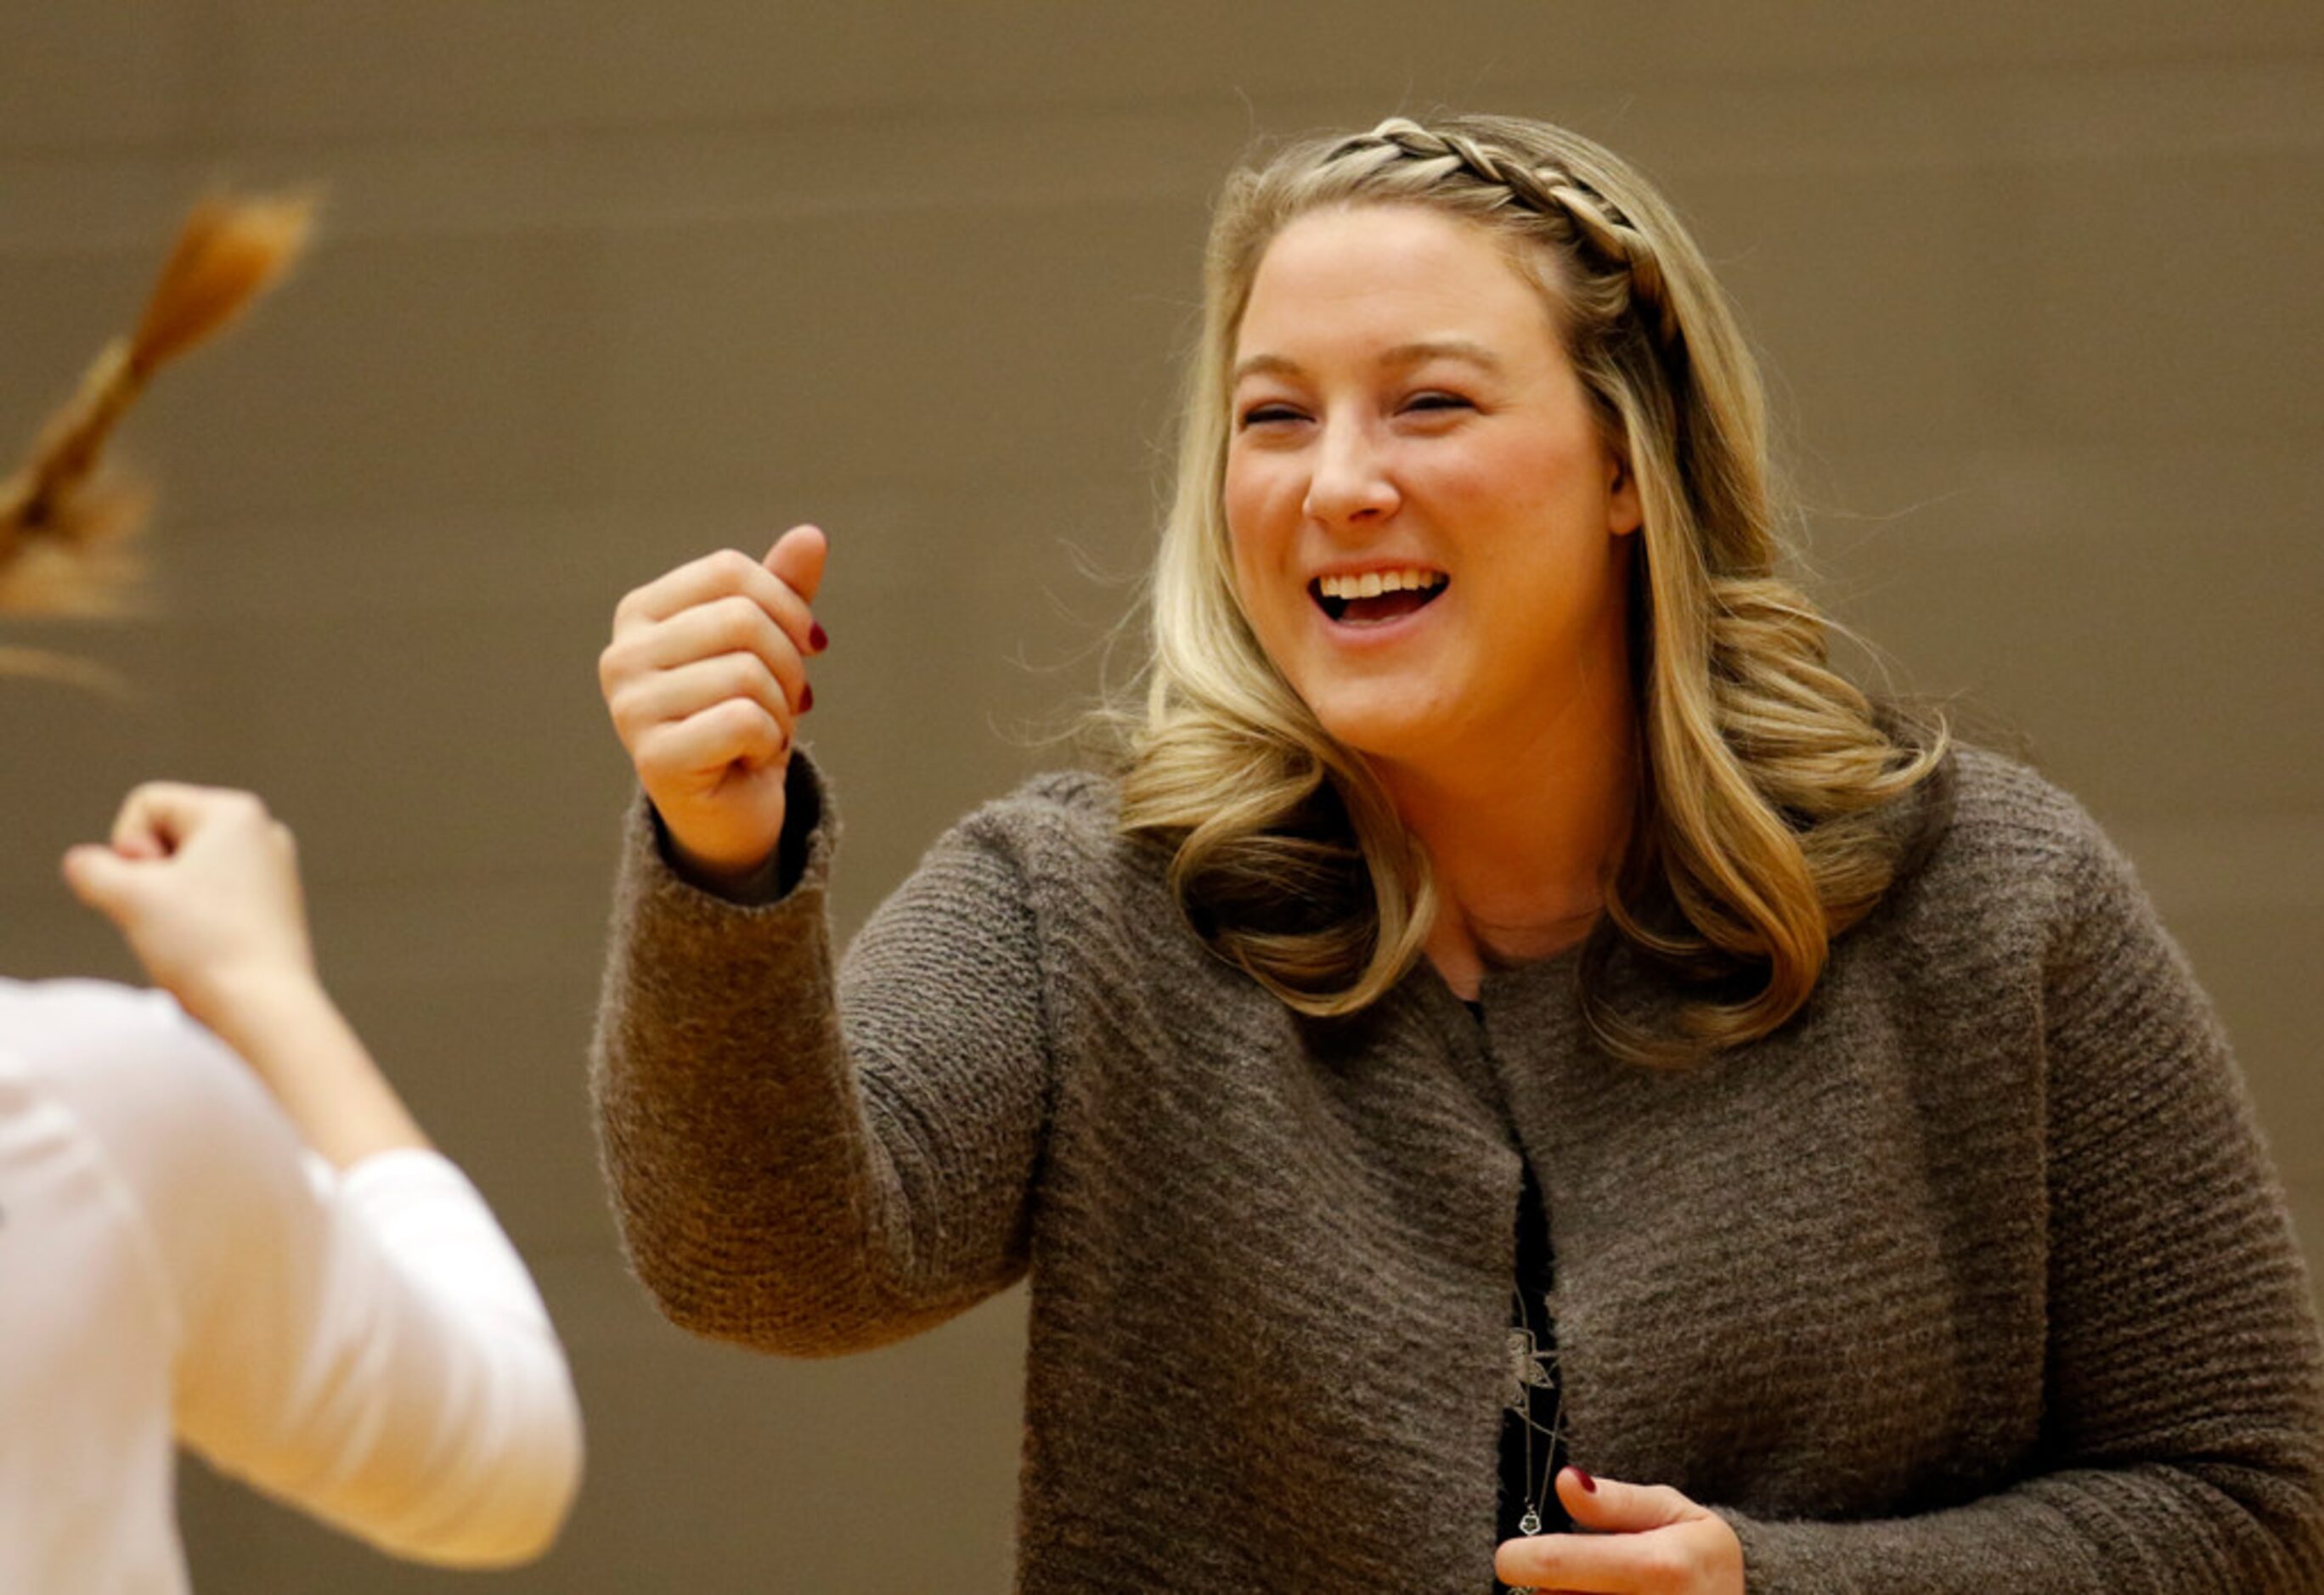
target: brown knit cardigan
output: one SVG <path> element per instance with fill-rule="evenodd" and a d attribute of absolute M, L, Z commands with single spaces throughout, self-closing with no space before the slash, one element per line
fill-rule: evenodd
<path fill-rule="evenodd" d="M 834 967 L 824 896 L 835 829 L 821 784 L 802 764 L 792 784 L 804 876 L 775 904 L 739 908 L 692 890 L 669 870 L 642 804 L 630 824 L 595 1065 L 604 1158 L 633 1266 L 669 1316 L 698 1332 L 784 1354 L 842 1353 L 912 1335 L 1030 1273 L 1032 1295 L 1018 1581 L 1025 1591 L 1344 1590 L 1471 1595 L 1489 1582 L 1520 1146 L 1540 1173 L 1557 1257 L 1555 1315 L 1573 1461 L 1599 1474 L 1673 1486 L 1729 1517 L 1755 1591 L 2252 1592 L 2324 1589 L 2324 1359 L 2284 1205 L 2219 1028 L 2126 865 L 2073 802 L 2018 766 L 1960 753 L 1950 825 L 1874 915 L 1841 939 L 1812 1003 L 1776 1037 L 1684 1073 L 1653 1072 L 1609 1059 L 1578 1021 L 1568 958 L 1489 977 L 1480 1027 L 1425 964 L 1358 1020 L 1305 1020 L 1204 951 L 1173 908 L 1157 851 L 1117 835 L 1110 785 L 1084 774 L 1041 778 L 950 832 Z"/>

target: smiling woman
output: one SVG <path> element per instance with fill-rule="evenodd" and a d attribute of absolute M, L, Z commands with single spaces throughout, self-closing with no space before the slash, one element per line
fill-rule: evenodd
<path fill-rule="evenodd" d="M 623 600 L 600 675 L 639 777 L 600 1024 L 596 1081 L 606 1161 L 635 1269 L 678 1323 L 765 1350 L 817 1355 L 883 1344 L 1033 1277 L 1019 1581 L 1028 1591 L 1343 1588 L 1470 1595 L 1492 1586 L 1737 1595 L 1748 1589 L 2295 1590 L 2324 1581 L 2324 1361 L 2283 1207 L 2223 1036 L 2126 863 L 2066 795 L 1855 689 L 1827 664 L 1823 622 L 1779 570 L 1757 374 L 1701 254 L 1649 187 L 1602 149 L 1540 123 L 1457 117 L 1298 143 L 1230 181 L 1214 224 L 1174 506 L 1157 558 L 1150 671 L 1113 769 L 1040 779 L 947 834 L 835 966 L 824 907 L 836 834 L 831 791 L 798 749 L 826 546 L 815 528 L 683 566 Z"/>
<path fill-rule="evenodd" d="M 1395 119 L 1366 136 L 1304 144 L 1230 183 L 1212 234 L 1205 331 L 1192 373 L 1176 501 L 1157 567 L 1153 688 L 1123 793 L 1126 823 L 1181 842 L 1174 877 L 1218 949 L 1296 1006 L 1322 1016 L 1364 1008 L 1425 951 L 1467 990 L 1489 957 L 1542 957 L 1587 933 L 1584 1010 L 1604 1045 L 1642 1063 L 1754 1039 L 1782 1025 L 1811 994 L 1831 937 L 1879 900 L 1900 853 L 1900 800 L 1940 767 L 1944 733 L 1873 705 L 1826 665 L 1822 625 L 1807 599 L 1776 575 L 1780 512 L 1768 485 L 1761 386 L 1742 337 L 1697 247 L 1653 190 L 1609 152 L 1556 127 L 1473 117 L 1425 127 Z M 1489 570 L 1431 620 L 1445 646 L 1425 670 L 1335 626 L 1293 641 L 1250 558 L 1287 512 L 1309 518 L 1307 558 L 1357 571 L 1421 535 L 1473 542 Z M 1600 974 L 1618 945 L 1684 974 L 1689 998 L 1659 1026 L 1618 1011 Z M 1271 834 L 1320 802 L 1350 853 L 1302 858 L 1307 902 L 1325 907 L 1304 930 L 1280 913 L 1286 861 Z M 1402 724 L 1400 758 L 1335 714 Z M 1342 667 L 1319 700 L 1300 672 L 1330 658 Z M 1446 870 L 1470 877 L 1442 910 Z M 1493 789 L 1517 798 L 1494 819 Z"/>
<path fill-rule="evenodd" d="M 1471 222 L 1415 207 L 1363 206 L 1313 212 L 1286 226 L 1262 258 L 1241 322 L 1222 502 L 1233 557 L 1236 600 L 1263 655 L 1329 741 L 1356 755 L 1428 858 L 1457 856 L 1455 838 L 1428 839 L 1440 816 L 1465 828 L 1493 788 L 1542 794 L 1559 770 L 1591 771 L 1596 791 L 1576 791 L 1590 868 L 1535 874 L 1547 901 L 1496 905 L 1500 951 L 1541 955 L 1598 907 L 1594 866 L 1618 838 L 1634 744 L 1627 592 L 1640 501 L 1634 480 L 1607 441 L 1539 289 L 1517 272 L 1494 235 Z M 1475 995 L 1485 927 L 1443 911 L 1433 917 L 1431 955 L 1464 997 Z M 1354 582 L 1360 595 L 1333 613 L 1329 590 Z"/>

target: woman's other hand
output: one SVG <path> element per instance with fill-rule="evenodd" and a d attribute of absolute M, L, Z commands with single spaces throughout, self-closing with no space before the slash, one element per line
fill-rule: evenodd
<path fill-rule="evenodd" d="M 86 844 L 69 849 L 63 862 L 65 879 L 79 899 L 114 921 L 154 982 L 172 993 L 193 1016 L 224 1034 L 226 1012 L 240 995 L 269 984 L 313 983 L 315 973 L 292 836 L 257 797 L 246 792 L 171 783 L 148 783 L 131 792 L 116 816 L 108 845 Z"/>
<path fill-rule="evenodd" d="M 784 533 L 761 562 L 730 549 L 696 559 L 627 595 L 617 608 L 612 640 L 600 658 L 600 685 L 615 729 L 669 836 L 675 863 L 701 884 L 734 894 L 746 887 L 775 853 L 785 821 L 785 784 L 798 716 L 813 705 L 805 662 L 826 645 L 811 609 L 822 576 L 828 546 L 821 530 L 804 525 Z"/>
<path fill-rule="evenodd" d="M 1580 1470 L 1568 1467 L 1557 1479 L 1558 1495 L 1582 1532 L 1547 1535 L 1506 1541 L 1496 1553 L 1495 1570 L 1501 1581 L 1513 1587 L 1563 1591 L 1620 1592 L 1624 1595 L 1741 1595 L 1745 1589 L 1741 1544 L 1727 1522 L 1672 1489 L 1593 1479 Z"/>
<path fill-rule="evenodd" d="M 155 782 L 133 790 L 115 820 L 109 844 L 75 846 L 63 859 L 65 878 L 78 897 L 116 924 L 152 980 L 243 1057 L 277 1099 L 309 1146 L 343 1168 L 380 1151 L 429 1144 L 324 990 L 315 973 L 292 834 L 249 792 Z"/>

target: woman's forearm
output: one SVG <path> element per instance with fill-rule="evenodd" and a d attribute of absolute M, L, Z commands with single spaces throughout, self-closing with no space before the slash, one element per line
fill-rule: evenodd
<path fill-rule="evenodd" d="M 214 992 L 198 1014 L 261 1077 L 309 1146 L 334 1165 L 344 1168 L 380 1151 L 431 1145 L 327 992 L 311 977 L 286 971 L 257 975 Z"/>

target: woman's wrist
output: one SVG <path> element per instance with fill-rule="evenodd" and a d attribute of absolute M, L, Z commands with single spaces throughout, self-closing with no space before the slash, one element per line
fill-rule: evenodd
<path fill-rule="evenodd" d="M 654 840 L 659 854 L 678 879 L 700 891 L 741 907 L 759 907 L 779 899 L 788 888 L 784 868 L 789 817 L 788 811 L 772 845 L 756 859 L 737 865 L 706 858 L 683 843 L 670 828 L 666 818 L 649 798 L 647 807 Z"/>
<path fill-rule="evenodd" d="M 337 1018 L 337 1010 L 313 970 L 284 962 L 224 966 L 186 982 L 173 991 L 189 1012 L 263 1073 L 266 1068 L 253 1053 L 276 1050 L 263 1046 L 264 1037 L 290 1029 L 303 1030 Z"/>

